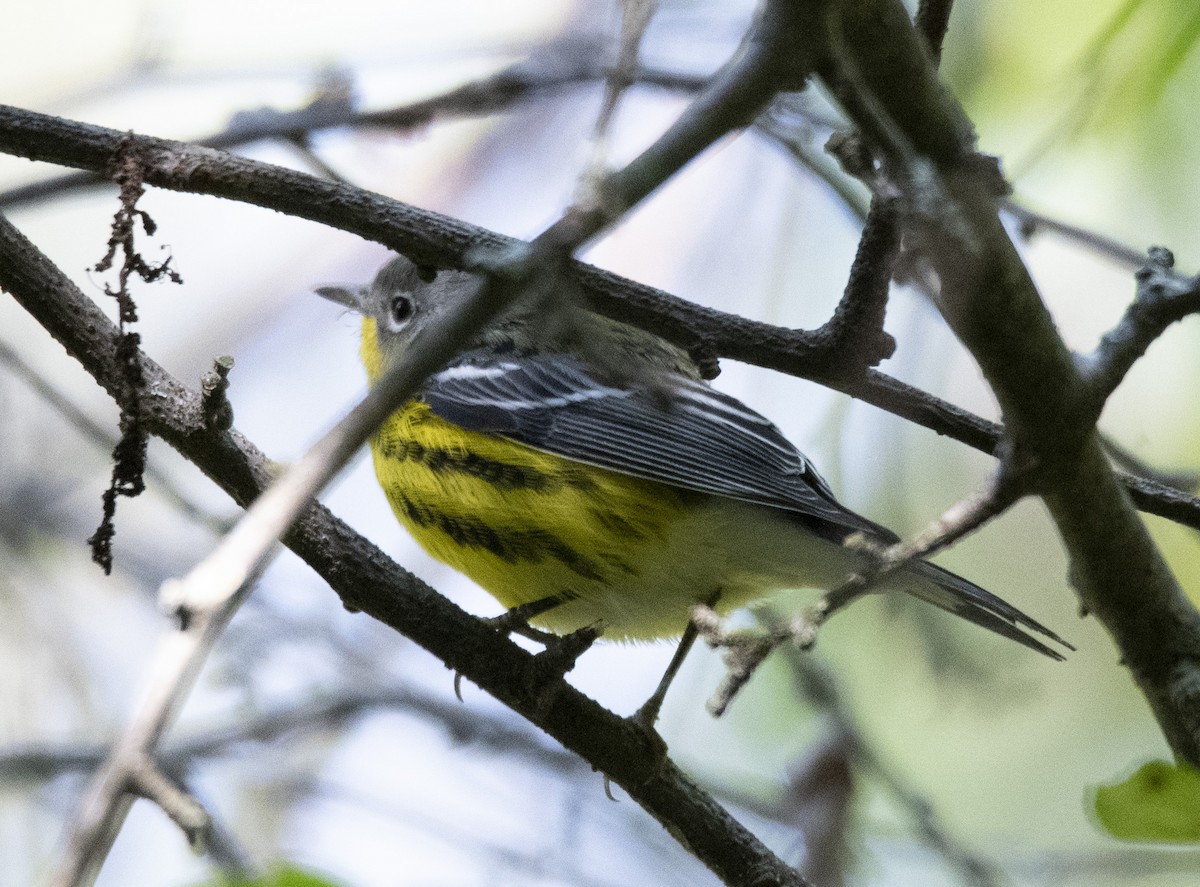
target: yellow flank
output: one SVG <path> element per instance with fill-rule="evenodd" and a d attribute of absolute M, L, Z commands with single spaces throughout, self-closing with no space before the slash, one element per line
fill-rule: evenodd
<path fill-rule="evenodd" d="M 668 533 L 688 504 L 671 488 L 571 462 L 501 439 L 464 430 L 435 416 L 426 405 L 415 401 L 391 416 L 372 441 L 376 473 L 399 520 L 431 555 L 465 573 L 508 607 L 556 596 L 584 600 L 639 582 L 643 560 L 663 548 Z M 538 621 L 551 627 L 574 629 L 585 623 L 579 606 L 563 605 Z M 589 605 L 593 619 L 604 615 Z"/>
<path fill-rule="evenodd" d="M 377 476 L 398 519 L 432 556 L 464 573 L 508 607 L 559 595 L 568 601 L 533 621 L 560 633 L 598 622 L 609 638 L 647 638 L 678 634 L 686 624 L 689 604 L 710 594 L 689 583 L 687 589 L 664 588 L 659 566 L 677 544 L 694 544 L 679 533 L 709 497 L 561 458 L 500 437 L 468 431 L 436 416 L 426 404 L 413 400 L 386 420 L 371 442 Z M 362 356 L 372 382 L 381 370 L 373 319 L 365 317 Z"/>

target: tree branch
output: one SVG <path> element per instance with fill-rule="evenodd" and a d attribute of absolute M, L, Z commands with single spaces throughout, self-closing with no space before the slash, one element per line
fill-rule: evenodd
<path fill-rule="evenodd" d="M 415 687 L 391 686 L 367 689 L 347 686 L 321 698 L 267 709 L 252 716 L 186 736 L 166 744 L 159 755 L 165 772 L 187 772 L 200 760 L 230 755 L 237 746 L 275 742 L 290 734 L 327 730 L 379 709 L 409 712 L 441 725 L 456 742 L 484 747 L 492 751 L 523 755 L 559 771 L 588 770 L 587 765 L 576 755 L 537 739 L 540 735 L 528 727 L 520 730 L 500 717 L 474 711 L 455 701 L 448 701 Z M 47 780 L 67 772 L 89 772 L 101 765 L 108 750 L 104 744 L 72 743 L 60 745 L 34 744 L 0 748 L 0 781 Z"/>
<path fill-rule="evenodd" d="M 1108 398 L 1150 346 L 1170 325 L 1200 311 L 1200 276 L 1186 277 L 1173 271 L 1174 259 L 1170 251 L 1159 246 L 1149 250 L 1149 257 L 1136 274 L 1137 292 L 1118 325 L 1103 336 L 1093 353 L 1082 357 L 1077 361 L 1086 408 L 1092 415 L 1092 423 L 1097 420 Z"/>
<path fill-rule="evenodd" d="M 311 504 L 282 540 L 327 580 L 349 608 L 365 612 L 402 633 L 574 751 L 624 789 L 728 884 L 805 883 L 676 767 L 647 745 L 642 730 L 609 712 L 558 678 L 531 684 L 528 676 L 538 671 L 535 657 L 443 598 L 317 504 Z M 113 395 L 120 376 L 114 354 L 117 331 L 104 314 L 8 223 L 0 219 L 0 253 L 7 259 L 0 268 L 0 283 Z M 138 353 L 147 382 L 146 428 L 180 451 L 244 507 L 272 480 L 265 457 L 234 429 L 220 433 L 205 427 L 200 396 L 182 386 L 152 361 Z"/>
<path fill-rule="evenodd" d="M 118 443 L 118 439 L 111 429 L 95 421 L 67 396 L 36 371 L 7 343 L 0 341 L 0 360 L 16 377 L 21 379 L 47 404 L 56 411 L 88 441 L 107 452 L 111 452 Z M 227 532 L 233 524 L 228 518 L 215 514 L 195 502 L 176 486 L 175 480 L 152 464 L 146 464 L 145 475 L 152 481 L 153 487 L 186 516 L 217 534 Z"/>
<path fill-rule="evenodd" d="M 974 155 L 970 125 L 965 115 L 937 80 L 933 66 L 899 2 L 875 0 L 867 3 L 840 3 L 838 23 L 847 57 L 830 62 L 847 110 L 871 140 L 906 203 L 910 228 L 942 281 L 941 308 L 946 319 L 978 361 L 1001 406 L 1017 459 L 1036 466 L 1036 489 L 1044 498 L 1072 559 L 1071 578 L 1086 609 L 1095 613 L 1111 634 L 1176 754 L 1200 766 L 1200 617 L 1178 585 L 1106 462 L 1095 437 L 1094 414 L 1085 407 L 1087 387 L 999 219 L 996 185 Z"/>
<path fill-rule="evenodd" d="M 1116 262 L 1136 268 L 1144 263 L 1145 254 L 1104 235 L 1053 218 L 1020 205 L 1011 199 L 1002 202 L 1003 209 L 1020 223 L 1022 236 L 1029 240 L 1044 230 L 1077 243 Z"/>
<path fill-rule="evenodd" d="M 314 133 L 337 128 L 403 131 L 416 129 L 442 120 L 468 116 L 482 116 L 509 108 L 517 102 L 539 98 L 605 78 L 609 70 L 602 61 L 602 48 L 580 40 L 567 40 L 541 47 L 528 58 L 498 72 L 425 99 L 377 111 L 359 111 L 342 91 L 333 96 L 323 89 L 306 106 L 287 112 L 266 108 L 236 113 L 224 130 L 189 143 L 226 152 L 258 141 L 275 140 L 305 144 Z M 108 184 L 111 180 L 94 173 L 73 173 L 19 186 L 0 193 L 0 210 Z M 636 84 L 664 90 L 694 92 L 703 87 L 709 78 L 642 67 L 636 71 Z"/>
<path fill-rule="evenodd" d="M 465 268 L 467 254 L 474 246 L 508 248 L 521 242 L 440 214 L 413 207 L 352 186 L 327 181 L 287 169 L 168 140 L 124 134 L 117 131 L 0 105 L 0 151 L 75 167 L 104 170 L 123 139 L 129 139 L 140 151 L 147 183 L 169 189 L 233 199 L 329 225 L 380 243 L 430 267 Z M 873 369 L 858 379 L 831 370 L 828 353 L 814 342 L 814 332 L 784 329 L 690 303 L 656 289 L 582 263 L 570 262 L 568 268 L 594 307 L 603 313 L 636 324 L 704 355 L 722 356 L 817 382 L 990 454 L 1000 441 L 1001 427 Z M 1200 499 L 1147 480 L 1125 478 L 1123 482 L 1140 509 L 1200 530 Z"/>

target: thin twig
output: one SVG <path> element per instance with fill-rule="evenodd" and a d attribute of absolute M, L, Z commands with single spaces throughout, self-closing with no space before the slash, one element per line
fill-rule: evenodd
<path fill-rule="evenodd" d="M 224 131 L 194 140 L 192 144 L 222 150 L 233 150 L 262 140 L 280 140 L 294 144 L 306 143 L 313 134 L 334 128 L 408 130 L 426 126 L 437 120 L 483 115 L 506 109 L 518 101 L 534 99 L 604 78 L 608 74 L 599 50 L 593 45 L 574 41 L 543 47 L 527 59 L 501 71 L 426 99 L 376 111 L 359 111 L 348 99 L 333 101 L 320 92 L 307 106 L 291 111 L 261 109 L 236 113 Z M 108 180 L 94 173 L 75 173 L 34 182 L 0 193 L 0 210 L 107 184 Z M 679 92 L 696 92 L 709 78 L 655 69 L 639 69 L 636 75 L 637 85 Z"/>
<path fill-rule="evenodd" d="M 1106 453 L 1116 465 L 1125 471 L 1131 472 L 1148 481 L 1152 480 L 1171 488 L 1185 495 L 1195 494 L 1200 488 L 1200 471 L 1192 470 L 1167 470 L 1152 465 L 1107 435 L 1102 435 L 1101 443 Z"/>
<path fill-rule="evenodd" d="M 154 761 L 147 757 L 142 759 L 130 769 L 127 791 L 151 801 L 161 808 L 182 831 L 195 852 L 204 852 L 212 825 L 212 819 L 202 805 L 180 785 L 171 779 L 155 765 Z"/>
<path fill-rule="evenodd" d="M 111 430 L 95 421 L 68 397 L 54 386 L 31 366 L 7 343 L 0 341 L 0 360 L 44 401 L 80 432 L 83 437 L 108 453 L 116 446 L 118 438 Z M 185 515 L 218 534 L 226 532 L 232 527 L 233 521 L 215 514 L 196 503 L 180 490 L 170 476 L 161 471 L 152 462 L 147 464 L 145 473 L 154 488 Z"/>
<path fill-rule="evenodd" d="M 576 198 L 577 203 L 586 205 L 598 203 L 603 199 L 602 183 L 608 166 L 609 143 L 613 121 L 622 96 L 635 82 L 640 69 L 639 54 L 642 38 L 658 6 L 657 0 L 621 0 L 622 19 L 616 64 L 606 73 L 604 95 L 593 133 L 591 157 L 580 177 Z"/>
<path fill-rule="evenodd" d="M 472 709 L 414 687 L 394 685 L 367 689 L 349 685 L 316 699 L 269 708 L 255 714 L 164 743 L 158 757 L 166 773 L 187 772 L 203 760 L 231 756 L 247 745 L 271 744 L 291 735 L 334 729 L 374 711 L 383 710 L 407 712 L 441 725 L 455 742 L 537 760 L 539 764 L 561 772 L 592 771 L 579 757 L 549 744 L 521 723 Z M 0 748 L 0 781 L 49 780 L 63 773 L 92 771 L 103 762 L 107 749 L 106 745 L 85 743 L 52 744 L 36 743 Z"/>
<path fill-rule="evenodd" d="M 163 187 L 234 199 L 319 222 L 380 242 L 430 267 L 465 267 L 467 254 L 481 246 L 516 247 L 521 242 L 434 212 L 416 208 L 349 186 L 331 183 L 287 169 L 228 155 L 215 154 L 182 143 L 124 133 L 0 105 L 0 150 L 73 166 L 102 169 L 123 138 L 132 138 L 141 146 L 143 158 L 156 153 L 159 161 L 145 170 L 148 182 Z M 598 311 L 639 326 L 709 357 L 719 355 L 820 383 L 990 454 L 1001 440 L 1000 426 L 878 371 L 870 370 L 861 378 L 848 378 L 828 372 L 826 351 L 813 347 L 809 331 L 788 330 L 688 302 L 656 289 L 582 263 L 570 262 L 567 266 L 591 304 Z M 1183 496 L 1152 481 L 1124 477 L 1121 481 L 1140 509 L 1200 530 L 1200 498 Z"/>
<path fill-rule="evenodd" d="M 1005 511 L 1021 498 L 1023 491 L 1021 479 L 1009 471 L 1005 462 L 1001 462 L 984 487 L 953 505 L 911 539 L 882 547 L 860 535 L 851 538 L 846 544 L 867 556 L 869 565 L 840 587 L 829 593 L 817 609 L 821 625 L 837 612 L 887 578 L 915 561 L 927 558 L 962 539 Z"/>
<path fill-rule="evenodd" d="M 1170 251 L 1160 247 L 1152 247 L 1147 260 L 1136 273 L 1137 289 L 1135 297 L 1116 326 L 1105 334 L 1091 354 L 1078 358 L 1077 365 L 1085 391 L 1085 401 L 1094 424 L 1108 398 L 1153 342 L 1172 324 L 1200 311 L 1200 276 L 1188 277 L 1173 271 L 1174 258 Z"/>
<path fill-rule="evenodd" d="M 758 668 L 775 649 L 789 641 L 802 649 L 808 649 L 816 641 L 819 630 L 832 616 L 900 570 L 943 549 L 961 539 L 1004 511 L 1020 498 L 1019 479 L 1006 470 L 1003 462 L 985 488 L 955 504 L 912 539 L 884 546 L 858 535 L 845 544 L 864 555 L 865 564 L 843 584 L 785 623 L 776 623 L 766 630 L 744 629 L 726 630 L 717 614 L 708 606 L 698 605 L 693 610 L 693 621 L 709 645 L 722 650 L 727 673 L 707 705 L 713 716 L 721 716 Z"/>
<path fill-rule="evenodd" d="M 1046 231 L 1077 243 L 1097 253 L 1125 265 L 1136 268 L 1144 263 L 1146 254 L 1099 233 L 1054 218 L 1021 205 L 1009 198 L 1002 202 L 1003 209 L 1020 223 L 1020 231 L 1024 238 L 1031 239 L 1041 232 Z"/>
<path fill-rule="evenodd" d="M 827 126 L 815 126 L 807 109 L 803 105 L 805 93 L 781 95 L 755 121 L 754 130 L 785 150 L 793 160 L 827 186 L 833 194 L 858 221 L 865 222 L 869 206 L 869 194 L 854 178 L 845 174 L 837 163 L 823 147 L 832 130 Z"/>

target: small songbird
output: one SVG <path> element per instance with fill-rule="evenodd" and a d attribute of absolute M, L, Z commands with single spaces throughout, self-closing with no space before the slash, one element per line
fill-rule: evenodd
<path fill-rule="evenodd" d="M 574 306 L 566 323 L 547 318 L 544 307 L 523 305 L 504 315 L 385 422 L 370 441 L 377 477 L 399 521 L 430 554 L 470 577 L 507 607 L 540 612 L 530 621 L 560 635 L 592 625 L 607 639 L 640 640 L 682 635 L 694 604 L 711 601 L 720 613 L 759 600 L 780 589 L 837 587 L 864 565 L 865 553 L 844 543 L 856 533 L 882 546 L 897 541 L 895 534 L 842 506 L 809 461 L 764 417 L 707 384 L 689 354 L 654 334 Z M 475 290 L 476 280 L 465 272 L 425 273 L 405 257 L 396 257 L 361 291 L 325 287 L 317 292 L 363 315 L 361 357 L 372 384 L 420 331 L 436 329 L 445 310 Z M 885 580 L 881 588 L 900 590 L 1057 660 L 1063 656 L 1029 632 L 1070 648 L 1058 635 L 980 587 L 927 561 L 916 561 Z"/>

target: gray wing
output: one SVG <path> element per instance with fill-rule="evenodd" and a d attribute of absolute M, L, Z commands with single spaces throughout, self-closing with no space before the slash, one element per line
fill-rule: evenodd
<path fill-rule="evenodd" d="M 688 489 L 793 511 L 828 525 L 829 536 L 839 539 L 858 529 L 892 541 L 894 534 L 839 505 L 825 480 L 771 422 L 733 398 L 696 381 L 675 375 L 660 390 L 608 386 L 593 377 L 582 363 L 565 355 L 534 355 L 511 361 L 472 351 L 462 361 L 430 378 L 423 397 L 436 414 L 467 429 L 501 435 L 544 451 L 611 470 Z"/>
<path fill-rule="evenodd" d="M 839 505 L 825 480 L 771 422 L 733 398 L 694 380 L 674 376 L 671 386 L 653 390 L 608 385 L 596 379 L 581 362 L 563 355 L 528 355 L 513 359 L 483 350 L 466 353 L 460 362 L 429 379 L 422 396 L 436 414 L 467 429 L 503 436 L 544 451 L 625 474 L 697 491 L 792 511 L 813 532 L 838 544 L 855 531 L 864 531 L 885 544 L 898 540 L 894 533 Z M 969 581 L 928 562 L 916 562 L 909 570 L 928 581 L 905 588 L 917 597 L 1051 657 L 1063 657 L 1020 629 L 1028 628 L 1072 649 L 1067 642 L 1016 608 Z"/>

